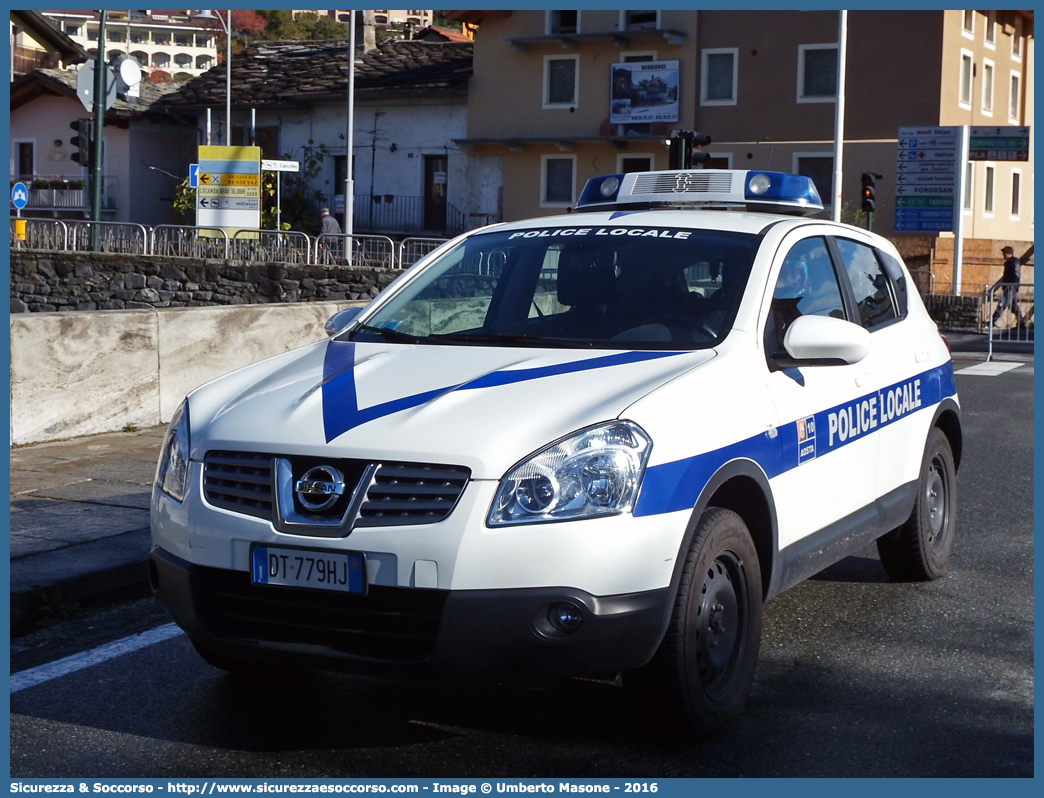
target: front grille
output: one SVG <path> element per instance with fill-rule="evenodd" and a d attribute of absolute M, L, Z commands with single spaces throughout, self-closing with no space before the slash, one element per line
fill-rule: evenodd
<path fill-rule="evenodd" d="M 357 510 L 347 521 L 348 528 L 430 524 L 443 520 L 452 512 L 470 477 L 470 471 L 465 467 L 393 462 L 377 464 L 372 480 L 360 488 L 365 491 Z M 275 522 L 272 467 L 278 455 L 240 452 L 212 451 L 204 456 L 204 497 L 212 506 Z M 323 460 L 313 457 L 290 457 L 290 461 L 295 481 L 311 467 L 324 462 L 341 470 L 353 488 L 362 475 L 370 472 L 364 460 Z M 338 503 L 325 514 L 313 514 L 321 524 L 323 517 L 341 519 L 346 509 Z"/>
<path fill-rule="evenodd" d="M 697 193 L 729 193 L 732 189 L 732 175 L 729 171 L 713 170 L 699 170 L 680 174 L 676 173 L 646 173 L 637 176 L 632 193 L 633 195 L 675 193 L 684 194 Z"/>
<path fill-rule="evenodd" d="M 449 515 L 463 491 L 470 474 L 467 468 L 402 464 L 382 464 L 376 473 L 361 507 L 357 526 L 384 526 L 434 523 L 442 520 Z"/>
<path fill-rule="evenodd" d="M 211 451 L 204 457 L 204 494 L 207 501 L 214 506 L 252 516 L 267 519 L 272 517 L 273 500 L 272 495 L 272 456 L 258 453 Z"/>
<path fill-rule="evenodd" d="M 339 653 L 385 662 L 410 663 L 422 661 L 430 655 L 437 639 L 442 611 L 447 591 L 405 588 L 371 585 L 366 596 L 291 588 L 253 585 L 248 573 L 194 566 L 192 570 L 193 596 L 199 619 L 208 632 L 222 639 L 313 645 L 325 647 Z"/>

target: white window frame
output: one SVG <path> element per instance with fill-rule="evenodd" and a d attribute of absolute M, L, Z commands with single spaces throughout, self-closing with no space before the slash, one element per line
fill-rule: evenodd
<path fill-rule="evenodd" d="M 965 38 L 974 39 L 975 17 L 977 13 L 974 10 L 970 11 L 961 11 L 961 24 L 962 34 Z M 965 14 L 971 14 L 971 28 L 965 27 Z"/>
<path fill-rule="evenodd" d="M 959 107 L 969 110 L 971 110 L 975 68 L 974 63 L 974 55 L 970 50 L 961 49 L 958 76 L 958 94 L 957 98 Z M 965 92 L 964 81 L 964 64 L 968 62 L 967 91 Z"/>
<path fill-rule="evenodd" d="M 738 48 L 705 48 L 701 53 L 700 102 L 701 106 L 736 106 L 738 101 Z M 711 99 L 707 98 L 709 73 L 708 66 L 708 55 L 731 54 L 733 58 L 731 99 Z"/>
<path fill-rule="evenodd" d="M 983 116 L 993 117 L 994 98 L 995 64 L 992 60 L 983 58 L 982 67 L 982 74 L 980 82 L 981 106 L 981 112 Z"/>
<path fill-rule="evenodd" d="M 964 195 L 961 199 L 962 209 L 963 214 L 968 215 L 972 215 L 974 208 L 974 179 L 975 173 L 974 162 L 970 160 L 965 162 L 965 190 Z"/>
<path fill-rule="evenodd" d="M 1021 73 L 1013 69 L 1009 74 L 1007 97 L 1008 110 L 1007 111 L 1007 117 L 1010 122 L 1017 124 L 1020 118 L 1021 98 Z M 1013 83 L 1015 88 L 1015 101 L 1013 105 L 1012 101 L 1012 93 Z"/>
<path fill-rule="evenodd" d="M 655 155 L 652 153 L 635 153 L 623 152 L 617 153 L 616 162 L 616 167 L 617 173 L 623 173 L 623 161 L 625 160 L 645 158 L 648 159 L 649 167 L 649 171 L 655 170 Z"/>
<path fill-rule="evenodd" d="M 618 27 L 620 31 L 637 30 L 645 30 L 643 29 L 632 29 L 627 26 L 627 14 L 628 10 L 621 9 L 619 14 Z M 656 19 L 655 30 L 660 30 L 662 26 L 662 13 L 660 10 L 656 10 Z"/>
<path fill-rule="evenodd" d="M 548 10 L 545 13 L 545 35 L 571 35 L 573 34 L 558 34 L 553 29 L 552 21 L 554 12 L 556 11 Z M 577 15 L 576 32 L 578 35 L 581 31 L 582 17 L 582 10 L 576 10 Z"/>
<path fill-rule="evenodd" d="M 993 162 L 984 162 L 984 183 L 983 206 L 983 216 L 986 218 L 993 218 L 995 214 L 997 181 L 996 180 L 996 164 Z"/>
<path fill-rule="evenodd" d="M 575 204 L 577 187 L 576 182 L 576 172 L 577 158 L 575 154 L 542 154 L 540 168 L 540 197 L 539 207 L 544 208 L 558 208 L 571 207 Z M 547 164 L 549 160 L 571 160 L 572 170 L 571 178 L 572 186 L 572 195 L 569 201 L 563 202 L 554 202 L 546 200 L 547 184 Z"/>
<path fill-rule="evenodd" d="M 1016 14 L 1012 26 L 1014 30 L 1011 36 L 1011 47 L 1010 56 L 1012 61 L 1018 62 L 1022 62 L 1022 39 L 1024 27 L 1022 18 Z"/>
<path fill-rule="evenodd" d="M 556 55 L 544 55 L 543 72 L 542 99 L 542 108 L 551 110 L 575 108 L 578 106 L 579 86 L 579 55 Z M 550 86 L 549 73 L 551 61 L 566 61 L 573 60 L 574 88 L 572 102 L 550 102 L 549 97 Z"/>
<path fill-rule="evenodd" d="M 996 11 L 989 9 L 986 13 L 986 18 L 984 24 L 984 31 L 983 46 L 989 49 L 996 49 L 996 31 L 997 27 L 996 20 Z"/>
<path fill-rule="evenodd" d="M 1011 189 L 1010 220 L 1015 221 L 1020 220 L 1021 214 L 1021 184 L 1022 172 L 1021 168 L 1013 168 L 1011 172 Z"/>
<path fill-rule="evenodd" d="M 834 50 L 836 55 L 839 49 L 837 43 L 827 43 L 825 44 L 818 44 L 798 45 L 797 87 L 796 85 L 797 96 L 796 101 L 800 103 L 835 103 L 837 98 L 836 87 L 834 96 L 805 96 L 803 92 L 805 72 L 805 53 L 812 50 Z"/>
<path fill-rule="evenodd" d="M 804 158 L 822 158 L 830 160 L 832 164 L 834 159 L 834 152 L 832 151 L 818 151 L 796 152 L 792 153 L 792 162 L 791 173 L 795 175 L 799 175 L 799 161 Z M 832 188 L 828 188 L 827 191 L 828 196 L 820 196 L 823 203 L 824 210 L 828 211 L 832 209 L 834 198 Z M 716 152 L 715 157 L 721 157 Z M 833 173 L 833 165 L 830 172 Z"/>

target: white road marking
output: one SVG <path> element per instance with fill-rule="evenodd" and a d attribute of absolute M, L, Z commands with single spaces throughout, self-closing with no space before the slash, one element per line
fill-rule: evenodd
<path fill-rule="evenodd" d="M 183 632 L 176 624 L 170 623 L 142 633 L 111 642 L 88 651 L 75 654 L 57 661 L 12 674 L 10 678 L 10 690 L 11 694 L 81 670 L 183 634 Z"/>
<path fill-rule="evenodd" d="M 997 376 L 1017 368 L 1021 366 L 1021 363 L 990 361 L 978 364 L 958 370 L 954 373 L 959 374 L 978 376 Z"/>

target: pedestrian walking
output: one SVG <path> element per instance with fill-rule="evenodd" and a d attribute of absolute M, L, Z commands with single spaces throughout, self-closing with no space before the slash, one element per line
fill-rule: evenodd
<path fill-rule="evenodd" d="M 321 226 L 320 235 L 333 234 L 340 234 L 341 230 L 339 224 L 335 218 L 330 215 L 328 208 L 325 207 L 320 210 Z"/>
<path fill-rule="evenodd" d="M 1021 325 L 1022 319 L 1018 299 L 1019 284 L 1021 280 L 1021 265 L 1029 260 L 1033 253 L 1033 245 L 1020 258 L 1015 256 L 1013 246 L 1004 246 L 1001 251 L 1002 256 L 1005 257 L 1002 278 L 991 288 L 994 293 L 999 286 L 1001 290 L 996 309 L 991 321 L 996 325 L 1004 309 L 1009 309 L 1015 315 L 1016 325 Z"/>
<path fill-rule="evenodd" d="M 338 221 L 330 215 L 328 208 L 324 207 L 320 210 L 321 225 L 319 241 L 319 246 L 327 251 L 325 263 L 343 262 L 343 242 L 340 237 L 341 231 Z"/>

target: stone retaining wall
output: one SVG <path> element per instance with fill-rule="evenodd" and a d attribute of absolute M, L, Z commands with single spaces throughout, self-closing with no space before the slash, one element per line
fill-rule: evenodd
<path fill-rule="evenodd" d="M 11 444 L 20 444 L 120 430 L 132 425 L 142 428 L 168 422 L 184 396 L 199 385 L 238 368 L 326 338 L 322 324 L 341 308 L 366 303 L 358 301 L 287 303 L 222 307 L 104 311 L 85 313 L 23 313 L 10 315 L 11 364 L 10 369 Z"/>
<path fill-rule="evenodd" d="M 195 306 L 219 306 L 293 302 L 370 300 L 400 272 L 380 269 L 326 268 L 320 266 L 80 252 L 11 250 L 11 313 L 36 312 L 173 308 Z"/>

